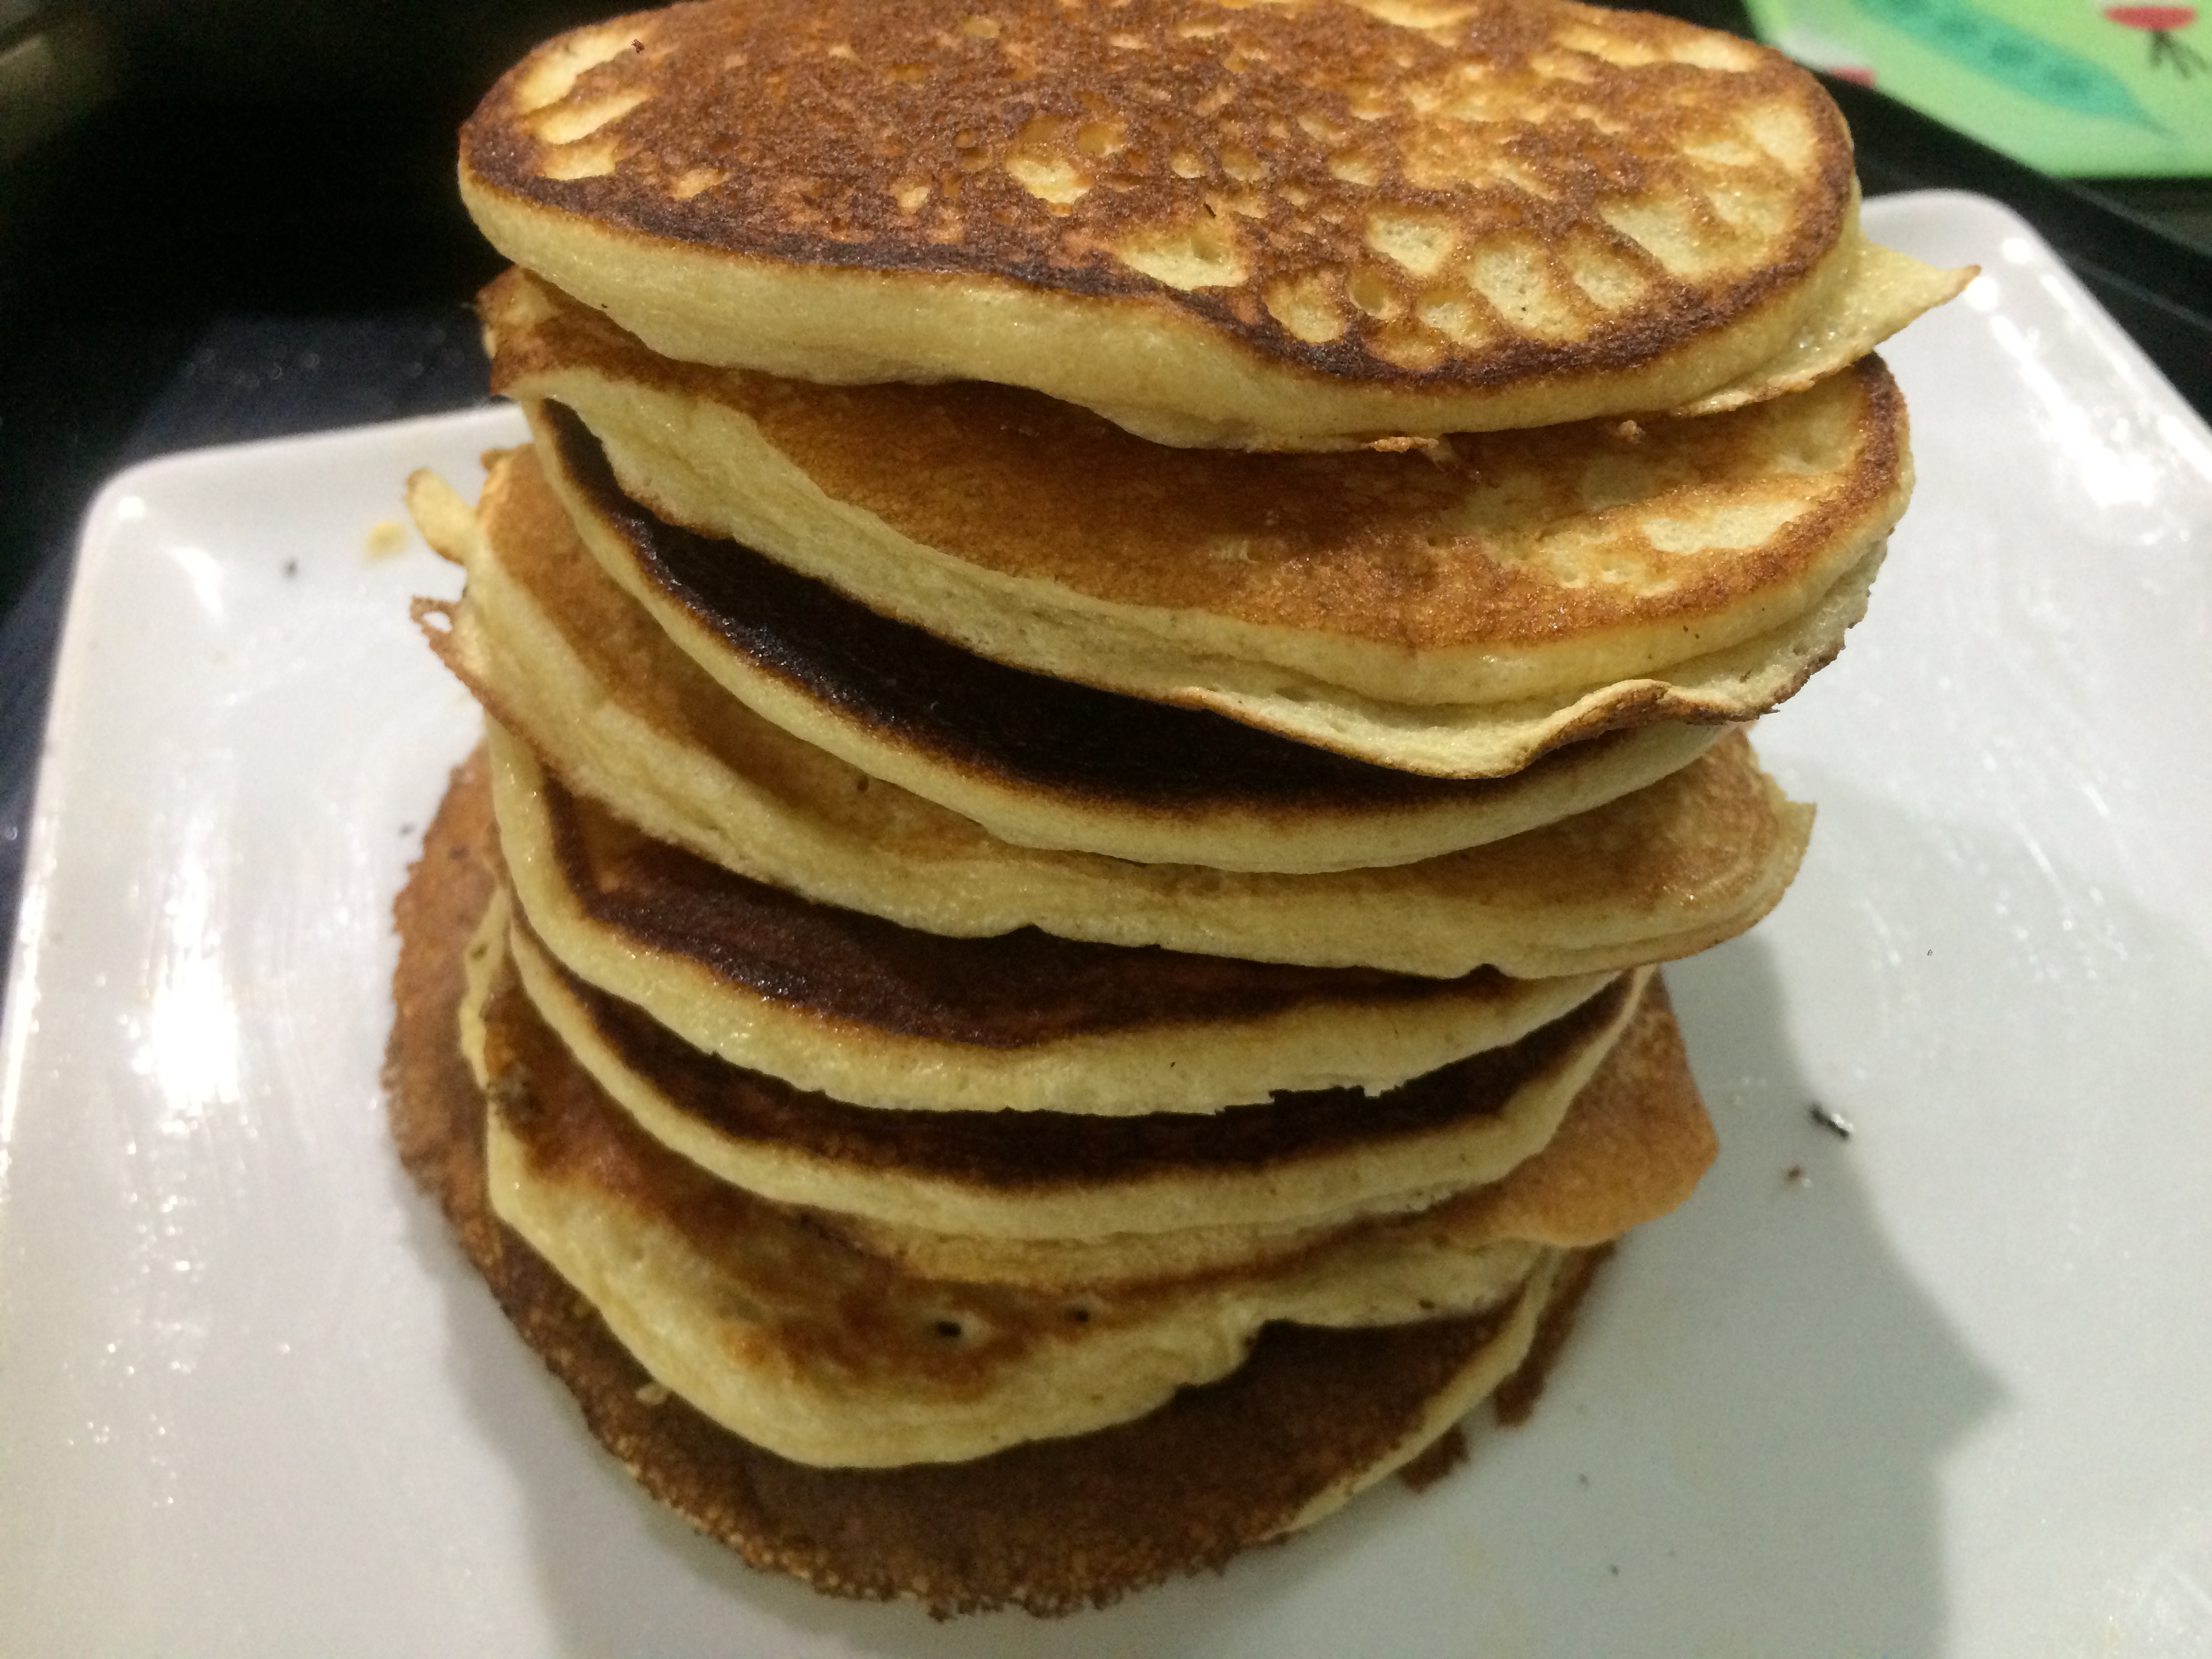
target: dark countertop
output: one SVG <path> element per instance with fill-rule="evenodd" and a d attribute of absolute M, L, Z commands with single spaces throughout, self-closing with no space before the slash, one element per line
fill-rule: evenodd
<path fill-rule="evenodd" d="M 102 480 L 125 465 L 163 453 L 466 407 L 487 396 L 468 299 L 499 265 L 462 215 L 452 183 L 453 133 L 479 88 L 532 41 L 607 9 L 526 0 L 501 6 L 402 4 L 368 8 L 219 0 L 199 8 L 0 0 L 0 57 L 39 27 L 88 41 L 84 69 L 36 111 L 46 130 L 27 130 L 0 104 L 0 938 L 10 937 L 46 695 L 79 518 Z M 2073 186 L 2043 178 L 1860 88 L 1838 84 L 1869 194 L 1932 185 L 1983 190 L 2033 221 L 2201 412 L 2212 410 L 2212 257 L 2160 224 L 2156 214 L 2201 236 L 2209 196 L 2203 180 Z M 1741 8 L 1725 0 L 1686 0 L 1662 9 L 1723 27 L 1741 25 Z"/>

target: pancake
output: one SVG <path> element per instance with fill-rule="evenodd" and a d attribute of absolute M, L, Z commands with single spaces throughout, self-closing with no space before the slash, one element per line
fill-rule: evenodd
<path fill-rule="evenodd" d="M 1418 1222 L 1387 1223 L 1340 1218 L 1299 1225 L 1207 1224 L 1165 1233 L 1065 1239 L 1016 1239 L 943 1233 L 817 1211 L 808 1212 L 816 1226 L 922 1277 L 1011 1285 L 1063 1294 L 1233 1270 L 1249 1272 L 1335 1249 L 1354 1231 L 1468 1241 L 1510 1237 L 1559 1247 L 1593 1246 L 1685 1202 L 1717 1152 L 1713 1131 L 1692 1084 L 1662 986 L 1655 981 L 1622 1034 L 1574 1098 L 1550 1140 L 1493 1184 L 1439 1188 L 1423 1196 Z"/>
<path fill-rule="evenodd" d="M 1091 1431 L 1149 1414 L 1181 1388 L 1217 1380 L 1235 1370 L 1271 1316 L 1320 1325 L 1399 1324 L 1420 1315 L 1483 1312 L 1510 1301 L 1550 1256 L 1536 1246 L 1507 1243 L 1414 1256 L 1425 1273 L 1352 1274 L 1346 1292 L 1285 1273 L 1282 1283 L 1227 1275 L 1212 1294 L 1066 1297 L 911 1278 L 700 1173 L 632 1131 L 617 1113 L 589 1119 L 550 1105 L 543 1089 L 527 1098 L 528 1130 L 496 1105 L 487 1123 L 487 1176 L 493 1212 L 578 1291 L 655 1380 L 721 1426 L 780 1455 L 828 1468 L 968 1461 L 1024 1442 Z"/>
<path fill-rule="evenodd" d="M 1871 356 L 1799 393 L 1726 415 L 1458 436 L 1423 453 L 1279 456 L 1165 451 L 1037 394 L 994 386 L 823 387 L 672 363 L 527 274 L 511 271 L 482 296 L 497 390 L 530 404 L 549 398 L 574 410 L 609 454 L 611 479 L 570 441 L 546 446 L 557 478 L 574 477 L 599 514 L 624 517 L 609 483 L 667 520 L 749 545 L 853 597 L 996 661 L 1150 696 L 1146 678 L 1201 686 L 1231 669 L 1413 707 L 1573 699 L 1729 647 L 1793 622 L 1885 538 L 1903 513 L 1912 482 L 1904 402 L 1885 366 Z M 653 535 L 625 521 L 615 537 Z"/>
<path fill-rule="evenodd" d="M 587 982 L 636 1005 L 697 1048 L 855 1104 L 932 1110 L 1211 1111 L 1289 1089 L 1392 1086 L 1468 1054 L 1516 1040 L 1600 991 L 1610 975 L 1602 970 L 1517 981 L 1480 966 L 1444 980 L 1347 966 L 1310 967 L 1068 940 L 1030 929 L 975 940 L 929 933 L 804 899 L 652 841 L 544 775 L 526 750 L 488 725 L 502 852 L 525 921 L 553 957 Z"/>
<path fill-rule="evenodd" d="M 550 408 L 548 426 L 568 479 L 592 480 L 590 511 L 634 517 L 659 548 L 653 562 L 706 601 L 736 698 L 689 657 L 593 562 L 529 449 L 500 457 L 490 468 L 479 516 L 431 473 L 410 480 L 409 506 L 433 544 L 471 572 L 463 645 L 436 641 L 453 667 L 577 782 L 677 840 L 682 823 L 745 822 L 744 805 L 668 797 L 721 769 L 670 754 L 670 744 L 744 753 L 797 790 L 831 812 L 878 779 L 981 824 L 997 842 L 1141 861 L 1295 873 L 1395 865 L 1497 840 L 1601 804 L 1663 776 L 1718 739 L 1720 727 L 1662 723 L 1569 745 L 1506 779 L 1446 781 L 1388 771 L 1213 716 L 1109 694 L 994 664 L 876 613 L 742 548 L 659 526 L 615 493 L 598 448 L 571 419 Z M 933 848 L 962 839 L 963 830 L 927 813 Z"/>
<path fill-rule="evenodd" d="M 1563 745 L 1616 730 L 1669 720 L 1742 720 L 1771 709 L 1842 649 L 1845 632 L 1861 618 L 1887 544 L 1878 540 L 1812 598 L 1808 609 L 1774 628 L 1654 671 L 1570 692 L 1484 703 L 1407 703 L 1381 701 L 1272 665 L 1176 653 L 1142 654 L 1044 619 L 987 616 L 994 645 L 1057 660 L 1056 673 L 1139 698 L 1218 713 L 1233 720 L 1382 767 L 1444 777 L 1494 777 L 1517 770 Z M 732 694 L 811 740 L 836 744 L 844 735 L 787 687 L 787 666 L 763 670 L 755 641 L 742 637 L 753 601 L 734 593 L 775 580 L 772 565 L 726 540 L 700 543 L 675 536 L 665 521 L 641 510 L 603 510 L 622 498 L 572 489 L 544 406 L 528 405 L 542 444 L 539 461 L 562 495 L 587 549 L 681 647 Z"/>
<path fill-rule="evenodd" d="M 597 1088 L 520 999 L 494 989 L 483 1013 L 488 1186 L 492 1210 L 582 1293 L 655 1378 L 726 1428 L 786 1457 L 840 1467 L 966 1460 L 1029 1440 L 1085 1432 L 1156 1410 L 1179 1388 L 1218 1379 L 1239 1365 L 1267 1322 L 1355 1327 L 1405 1322 L 1498 1307 L 1554 1261 L 1542 1238 L 1602 1243 L 1658 1212 L 1639 1200 L 1654 1189 L 1679 1203 L 1711 1155 L 1659 1183 L 1650 1179 L 1653 1146 L 1628 1113 L 1624 1133 L 1562 1137 L 1504 1178 L 1413 1216 L 1347 1229 L 1291 1257 L 1166 1282 L 1029 1290 L 915 1276 L 701 1170 L 654 1142 Z M 1695 1099 L 1675 1043 L 1674 1088 Z"/>
<path fill-rule="evenodd" d="M 1243 874 L 994 848 L 981 836 L 935 860 L 901 857 L 921 836 L 872 788 L 826 823 L 787 797 L 733 834 L 679 818 L 668 845 L 705 848 L 713 864 L 854 910 L 953 939 L 998 935 L 1030 926 L 1066 939 L 1324 967 L 1356 966 L 1455 979 L 1487 964 L 1525 980 L 1580 975 L 1674 959 L 1719 943 L 1753 925 L 1787 890 L 1809 836 L 1813 811 L 1781 796 L 1740 734 L 1731 734 L 1695 762 L 1632 796 L 1511 839 L 1396 868 L 1304 876 Z M 534 927 L 572 967 L 585 946 L 547 864 L 516 871 Z M 514 805 L 510 853 L 544 771 L 525 747 L 502 732 L 494 737 Z M 866 863 L 866 825 L 887 829 L 881 864 Z M 627 815 L 664 827 L 635 794 L 617 794 Z M 924 885 L 933 865 L 945 888 Z"/>
<path fill-rule="evenodd" d="M 406 1167 L 445 1212 L 462 1248 L 523 1336 L 574 1394 L 593 1434 L 650 1492 L 757 1566 L 791 1574 L 829 1593 L 872 1598 L 913 1597 L 939 1615 L 1012 1604 L 1041 1614 L 1064 1613 L 1182 1572 L 1218 1567 L 1238 1551 L 1320 1518 L 1356 1491 L 1417 1457 L 1528 1354 L 1543 1355 L 1587 1281 L 1589 1255 L 1569 1264 L 1534 1346 L 1520 1310 L 1357 1332 L 1278 1327 L 1263 1334 L 1247 1364 L 1222 1383 L 1183 1392 L 1147 1419 L 1097 1434 L 1023 1446 L 974 1462 L 878 1471 L 823 1470 L 787 1462 L 719 1430 L 680 1401 L 665 1395 L 562 1281 L 489 1214 L 484 1199 L 483 1098 L 453 1036 L 464 986 L 462 942 L 490 892 L 492 872 L 469 851 L 487 838 L 482 788 L 451 791 L 395 908 L 402 945 L 393 988 L 398 1012 L 385 1072 L 392 1128 Z"/>
<path fill-rule="evenodd" d="M 1063 1241 L 1208 1230 L 1292 1229 L 1425 1206 L 1447 1192 L 1498 1179 L 1549 1141 L 1571 1103 L 1638 1013 L 1642 977 L 1630 976 L 1516 1042 L 1485 1050 L 1378 1096 L 1352 1090 L 1279 1093 L 1268 1103 L 1206 1115 L 1096 1115 L 1042 1111 L 978 1115 L 853 1106 L 720 1060 L 686 1044 L 635 1009 L 560 969 L 517 925 L 511 949 L 521 993 L 577 1062 L 646 1132 L 716 1176 L 778 1202 L 939 1235 Z"/>
<path fill-rule="evenodd" d="M 1305 447 L 1664 410 L 1747 380 L 1814 335 L 1863 271 L 1848 132 L 1814 79 L 1776 52 L 1669 20 L 1533 0 L 1304 0 L 1249 8 L 1147 0 L 1092 12 L 1024 0 L 967 18 L 916 1 L 748 2 L 635 14 L 548 41 L 496 84 L 462 131 L 461 193 L 481 229 L 505 255 L 611 315 L 664 356 L 838 384 L 983 379 L 1091 408 L 1156 442 L 1228 447 Z M 1888 329 L 1909 320 L 1923 283 L 1884 296 Z"/>

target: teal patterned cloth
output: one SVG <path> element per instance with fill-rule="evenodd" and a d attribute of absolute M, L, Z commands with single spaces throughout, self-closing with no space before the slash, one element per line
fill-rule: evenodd
<path fill-rule="evenodd" d="M 2192 6 L 2102 4 L 2091 0 L 1747 0 L 1761 38 L 1813 67 L 1869 84 L 2044 171 L 2079 176 L 2212 174 L 2212 27 Z"/>

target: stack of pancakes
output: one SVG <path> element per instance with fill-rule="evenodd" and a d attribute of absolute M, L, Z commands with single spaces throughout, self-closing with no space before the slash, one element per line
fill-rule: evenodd
<path fill-rule="evenodd" d="M 402 902 L 392 1116 L 403 1154 L 603 1440 L 659 1496 L 750 1559 L 841 1592 L 1051 1612 L 1098 1601 L 1305 1525 L 1392 1469 L 1448 1462 L 1458 1417 L 1502 1384 L 1521 1410 L 1603 1249 L 1686 1197 L 1713 1149 L 1655 965 L 1735 935 L 1779 900 L 1811 825 L 1761 773 L 1741 730 L 1841 648 L 1911 488 L 1903 403 L 1870 346 L 1960 285 L 1860 237 L 1846 134 L 1817 86 L 1771 53 L 1663 20 L 1504 0 L 992 5 L 757 0 L 639 15 L 549 42 L 501 81 L 463 133 L 464 197 L 514 268 L 482 301 L 496 387 L 523 404 L 533 443 L 495 458 L 476 506 L 421 474 L 410 502 L 431 543 L 467 568 L 465 599 L 417 607 L 435 648 L 488 713 Z"/>

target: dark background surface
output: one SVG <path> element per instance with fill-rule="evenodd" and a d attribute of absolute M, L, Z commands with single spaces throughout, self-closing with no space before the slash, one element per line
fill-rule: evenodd
<path fill-rule="evenodd" d="M 499 265 L 461 212 L 453 183 L 453 131 L 486 85 L 534 42 L 611 8 L 538 0 L 494 5 L 398 0 L 0 0 L 0 941 L 10 938 L 46 688 L 78 520 L 102 480 L 123 466 L 167 452 L 465 407 L 485 397 L 485 377 L 466 301 Z M 2209 221 L 2203 182 L 2111 182 L 2087 191 L 2043 179 L 1859 88 L 1838 85 L 1869 194 L 1937 185 L 1996 194 L 2033 219 L 2202 412 L 2212 403 L 2212 260 L 2155 221 L 2198 238 Z M 1735 0 L 1689 0 L 1657 9 L 1743 31 Z"/>

